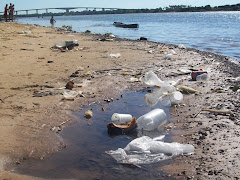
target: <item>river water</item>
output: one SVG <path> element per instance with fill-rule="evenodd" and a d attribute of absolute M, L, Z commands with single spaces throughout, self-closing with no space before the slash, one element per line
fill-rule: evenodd
<path fill-rule="evenodd" d="M 90 15 L 68 16 L 59 16 L 54 17 L 56 21 L 55 27 L 61 27 L 64 25 L 72 26 L 73 30 L 80 32 L 88 30 L 95 33 L 112 33 L 117 36 L 122 38 L 137 39 L 143 36 L 149 39 L 147 40 L 158 42 L 172 44 L 184 44 L 185 46 L 216 53 L 236 58 L 236 59 L 240 60 L 240 38 L 239 34 L 240 30 L 240 12 L 202 12 L 200 13 L 168 13 L 146 14 L 135 14 L 113 15 Z M 31 17 L 27 18 L 19 18 L 17 22 L 29 24 L 36 24 L 44 26 L 50 26 L 50 17 Z M 139 28 L 137 29 L 118 28 L 112 25 L 116 21 L 127 23 L 139 23 Z"/>

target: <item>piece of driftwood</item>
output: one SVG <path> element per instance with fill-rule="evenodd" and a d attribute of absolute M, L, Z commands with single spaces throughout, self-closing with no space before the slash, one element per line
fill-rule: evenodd
<path fill-rule="evenodd" d="M 136 118 L 134 116 L 132 120 L 133 121 L 126 123 L 128 124 L 118 125 L 117 125 L 112 122 L 107 124 L 108 129 L 108 133 L 111 134 L 127 134 L 132 132 L 130 131 L 133 131 L 137 126 Z"/>
<path fill-rule="evenodd" d="M 212 113 L 223 114 L 232 114 L 234 113 L 230 110 L 221 110 L 207 109 L 203 109 L 200 111 L 207 111 Z"/>

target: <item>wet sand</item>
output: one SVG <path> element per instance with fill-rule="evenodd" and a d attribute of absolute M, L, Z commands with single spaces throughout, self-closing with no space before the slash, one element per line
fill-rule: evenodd
<path fill-rule="evenodd" d="M 159 168 L 177 179 L 217 179 L 233 179 L 240 176 L 239 172 L 240 156 L 239 138 L 240 134 L 239 92 L 234 92 L 231 88 L 240 82 L 235 80 L 240 74 L 239 62 L 231 62 L 230 58 L 189 48 L 180 50 L 177 46 L 144 41 L 134 41 L 119 39 L 114 39 L 110 41 L 98 41 L 104 38 L 100 36 L 62 31 L 52 28 L 12 23 L 0 23 L 1 56 L 0 101 L 0 174 L 3 178 L 25 179 L 25 177 L 10 172 L 15 166 L 31 158 L 42 159 L 64 148 L 64 143 L 60 136 L 55 131 L 51 131 L 51 128 L 67 121 L 63 127 L 76 121 L 71 114 L 73 110 L 80 110 L 79 105 L 87 106 L 89 103 L 107 100 L 111 101 L 119 97 L 122 92 L 129 90 L 137 90 L 147 87 L 143 82 L 131 82 L 150 70 L 154 71 L 162 80 L 185 79 L 182 84 L 196 89 L 199 93 L 194 94 L 184 93 L 184 100 L 181 106 L 171 108 L 172 116 L 176 127 L 170 131 L 174 134 L 173 140 L 182 143 L 193 144 L 196 150 L 193 155 L 176 157 L 173 164 Z M 186 67 L 196 69 L 208 69 L 209 75 L 209 81 L 203 82 L 189 81 L 188 76 L 178 71 L 179 67 Z M 57 88 L 63 87 L 74 77 L 74 90 L 83 93 L 72 101 L 64 100 L 62 94 L 65 90 Z M 62 40 L 78 40 L 79 45 L 72 50 L 64 52 L 50 48 Z M 225 115 L 199 111 L 204 108 L 213 109 L 225 109 L 233 111 L 233 115 Z M 169 53 L 172 48 L 177 54 L 170 59 L 165 59 L 165 53 Z M 121 53 L 119 58 L 109 57 L 113 53 Z"/>

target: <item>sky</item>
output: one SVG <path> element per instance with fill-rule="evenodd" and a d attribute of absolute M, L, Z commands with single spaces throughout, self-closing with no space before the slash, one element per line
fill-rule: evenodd
<path fill-rule="evenodd" d="M 230 4 L 228 5 L 236 4 L 240 3 L 240 0 L 0 0 L 0 11 L 1 13 L 4 9 L 5 5 L 11 3 L 15 4 L 15 10 L 23 10 L 30 9 L 45 8 L 68 7 L 85 7 L 118 8 L 127 8 L 125 9 L 132 8 L 137 9 L 142 8 L 146 8 L 150 9 L 152 8 L 167 7 L 170 5 L 180 5 L 203 6 L 207 5 L 216 6 L 223 5 Z"/>

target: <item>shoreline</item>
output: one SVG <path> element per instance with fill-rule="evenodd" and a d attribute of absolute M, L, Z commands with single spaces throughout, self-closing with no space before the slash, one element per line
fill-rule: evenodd
<path fill-rule="evenodd" d="M 83 33 L 69 33 L 57 31 L 53 28 L 13 23 L 0 23 L 0 29 L 3 33 L 0 40 L 5 43 L 1 59 L 3 71 L 1 75 L 0 88 L 2 104 L 0 113 L 5 118 L 1 123 L 0 135 L 1 139 L 0 170 L 6 169 L 3 165 L 13 160 L 10 164 L 17 164 L 30 158 L 42 159 L 62 148 L 65 144 L 56 133 L 50 131 L 51 127 L 56 125 L 71 117 L 71 109 L 75 110 L 80 104 L 87 105 L 92 101 L 102 101 L 107 98 L 115 98 L 122 92 L 128 90 L 136 90 L 144 87 L 143 83 L 127 83 L 128 79 L 139 73 L 144 73 L 148 70 L 158 71 L 159 67 L 163 69 L 158 73 L 161 79 L 166 80 L 173 77 L 172 75 L 179 66 L 188 65 L 195 67 L 213 66 L 214 70 L 206 88 L 203 84 L 184 81 L 184 85 L 201 89 L 205 93 L 198 95 L 184 95 L 184 102 L 186 106 L 173 109 L 173 117 L 177 130 L 172 130 L 176 141 L 194 144 L 197 152 L 192 156 L 174 158 L 175 163 L 161 169 L 175 177 L 184 178 L 191 177 L 208 178 L 225 176 L 225 170 L 223 174 L 216 163 L 216 170 L 206 170 L 205 165 L 200 163 L 201 158 L 205 158 L 206 153 L 201 152 L 202 148 L 210 154 L 209 150 L 204 149 L 208 146 L 205 141 L 211 142 L 211 147 L 216 147 L 212 142 L 215 137 L 210 137 L 212 133 L 205 127 L 212 123 L 212 118 L 218 119 L 217 123 L 222 124 L 218 121 L 222 119 L 239 122 L 239 114 L 236 110 L 235 120 L 231 120 L 232 117 L 212 116 L 202 112 L 195 118 L 189 117 L 196 114 L 201 106 L 208 107 L 203 100 L 208 101 L 217 106 L 219 96 L 225 95 L 227 103 L 236 103 L 231 92 L 213 93 L 211 89 L 224 84 L 235 83 L 230 77 L 226 80 L 227 74 L 232 73 L 231 77 L 239 75 L 239 64 L 235 65 L 223 56 L 212 53 L 190 48 L 184 49 L 178 49 L 176 45 L 171 45 L 146 41 L 119 39 L 112 41 L 98 41 L 99 35 L 87 35 Z M 56 95 L 50 95 L 34 98 L 32 94 L 46 89 L 64 87 L 71 78 L 70 75 L 77 71 L 81 76 L 76 78 L 77 90 L 83 91 L 86 98 L 79 97 L 72 101 L 63 101 L 58 90 Z M 79 47 L 77 51 L 61 52 L 53 52 L 50 48 L 60 39 L 68 40 L 73 38 L 78 39 Z M 164 59 L 164 54 L 159 53 L 158 44 L 163 52 L 173 48 L 177 53 L 176 58 L 169 60 Z M 122 76 L 125 71 L 115 72 L 110 70 L 102 73 L 95 72 L 114 68 L 119 68 L 134 71 Z M 192 157 L 194 161 L 190 169 L 182 168 L 185 161 L 191 161 Z M 108 58 L 109 53 L 121 53 L 121 58 Z M 217 155 L 210 155 L 217 159 L 227 155 L 221 151 Z M 23 29 L 31 30 L 31 34 L 22 34 Z M 237 135 L 238 127 L 233 132 L 228 128 L 230 134 Z M 2 177 L 11 177 L 8 172 L 4 172 Z M 234 173 L 239 176 L 238 172 L 234 172 L 228 174 L 232 178 Z M 153 54 L 148 53 L 149 49 L 155 50 Z M 4 25 L 9 26 L 10 30 L 6 31 Z M 195 137 L 194 133 L 199 133 L 201 128 L 201 133 Z M 228 106 L 237 109 L 236 105 Z M 187 112 L 186 112 L 194 107 L 194 111 Z M 13 149 L 10 154 L 8 148 Z M 84 78 L 91 82 L 86 83 Z M 217 134 L 212 127 L 212 132 Z M 198 100 L 198 104 L 192 100 Z M 201 139 L 203 133 L 205 138 Z M 187 132 L 192 133 L 191 137 Z M 223 73 L 218 69 L 223 69 Z M 111 76 L 106 75 L 111 72 Z M 75 123 L 73 119 L 70 123 Z M 228 151 L 223 148 L 223 152 Z M 45 142 L 47 138 L 49 142 Z"/>

